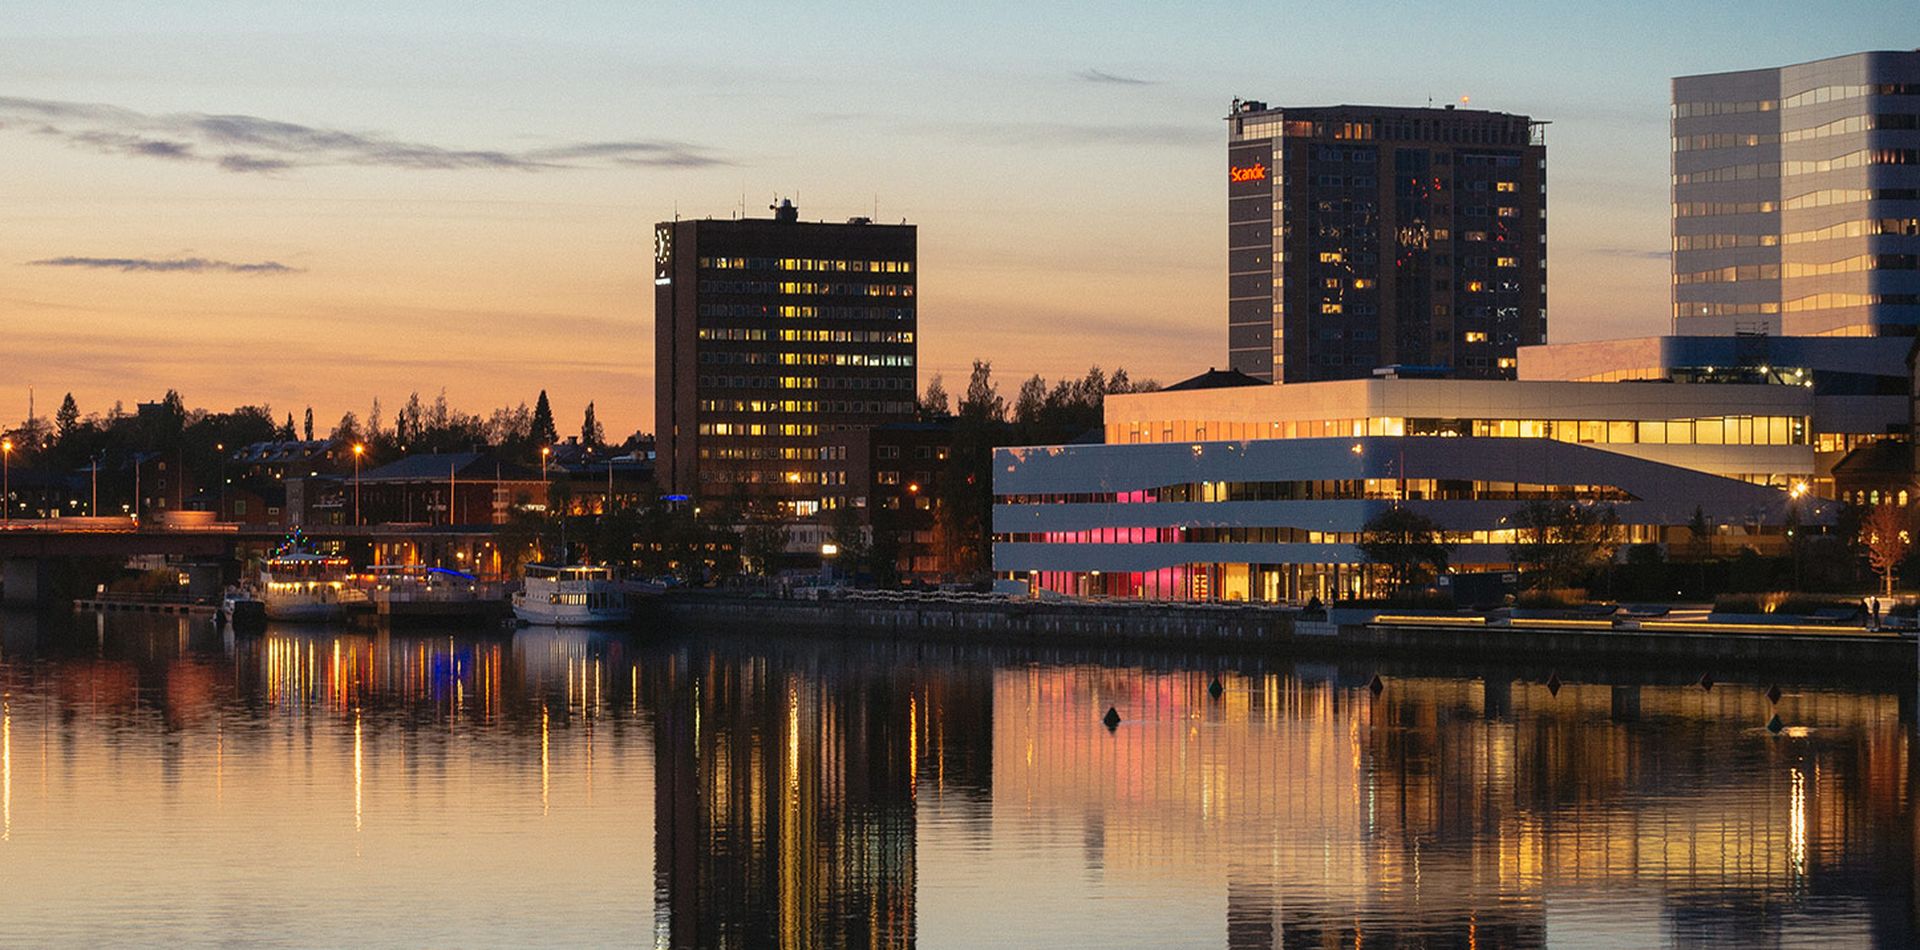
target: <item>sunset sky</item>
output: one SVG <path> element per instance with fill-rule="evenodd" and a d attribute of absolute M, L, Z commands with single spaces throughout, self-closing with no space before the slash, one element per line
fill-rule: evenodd
<path fill-rule="evenodd" d="M 870 215 L 920 226 L 921 376 L 963 377 L 972 357 L 988 358 L 1008 389 L 1027 374 L 1079 374 L 1092 362 L 1170 381 L 1225 362 L 1224 114 L 1235 95 L 1285 105 L 1457 102 L 1549 120 L 1550 338 L 1560 341 L 1664 332 L 1667 312 L 1668 80 L 1672 75 L 1777 65 L 1868 49 L 1914 47 L 1915 35 L 1888 36 L 1886 2 L 1521 4 L 1008 4 L 688 4 L 657 2 L 61 2 L 10 0 L 0 41 L 0 420 L 23 418 L 31 385 L 45 414 L 70 390 L 86 413 L 180 389 L 188 405 L 217 410 L 254 402 L 331 421 L 380 397 L 390 410 L 415 390 L 476 412 L 550 393 L 564 433 L 592 399 L 611 436 L 652 428 L 651 223 L 674 216 L 764 215 L 774 195 L 794 196 L 806 220 Z"/>

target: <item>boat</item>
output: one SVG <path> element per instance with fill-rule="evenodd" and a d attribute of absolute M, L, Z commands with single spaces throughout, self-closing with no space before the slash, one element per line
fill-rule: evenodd
<path fill-rule="evenodd" d="M 324 621 L 341 619 L 350 607 L 367 606 L 366 593 L 348 584 L 348 562 L 346 558 L 304 553 L 291 553 L 272 557 L 263 562 L 259 577 L 259 593 L 267 619 L 290 621 Z"/>
<path fill-rule="evenodd" d="M 560 565 L 528 564 L 523 569 L 522 589 L 512 594 L 512 610 L 518 619 L 529 624 L 559 626 L 594 626 L 626 623 L 632 618 L 627 596 L 612 568 L 586 565 Z"/>
<path fill-rule="evenodd" d="M 446 568 L 415 565 L 375 565 L 367 571 L 366 593 L 379 616 L 394 621 L 417 619 L 463 618 L 505 614 L 505 595 L 500 585 L 479 580 L 475 575 Z"/>
<path fill-rule="evenodd" d="M 264 629 L 267 616 L 264 602 L 250 591 L 242 588 L 231 588 L 223 595 L 216 620 L 221 623 L 230 626 L 238 632 L 250 632 Z"/>

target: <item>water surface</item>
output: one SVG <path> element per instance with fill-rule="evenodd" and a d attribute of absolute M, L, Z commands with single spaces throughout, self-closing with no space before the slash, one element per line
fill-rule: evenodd
<path fill-rule="evenodd" d="M 398 633 L 290 626 L 236 639 L 197 619 L 0 614 L 0 945 L 441 945 L 1256 947 L 1908 946 L 1915 942 L 1912 681 L 1856 686 L 1836 677 L 1795 682 L 1726 672 L 1704 690 L 1694 669 L 1625 674 L 1563 669 L 1557 695 L 1540 670 L 1081 652 L 741 636 L 587 634 L 534 629 Z M 1124 719 L 1110 732 L 1098 720 L 1111 705 Z"/>

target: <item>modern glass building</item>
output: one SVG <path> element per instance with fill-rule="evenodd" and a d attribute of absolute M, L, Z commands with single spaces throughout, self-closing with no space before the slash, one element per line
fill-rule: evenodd
<path fill-rule="evenodd" d="M 1613 508 L 1620 544 L 1683 542 L 1697 510 L 1714 524 L 1724 543 L 1778 550 L 1787 524 L 1831 521 L 1834 505 L 1807 492 L 1814 461 L 1807 430 L 1814 397 L 1808 386 L 1385 379 L 1274 386 L 1236 386 L 1108 397 L 1105 444 L 1009 448 L 995 453 L 994 566 L 1003 581 L 1066 594 L 1185 600 L 1298 601 L 1359 593 L 1367 572 L 1357 544 L 1366 522 L 1388 508 L 1404 505 L 1431 518 L 1459 545 L 1453 560 L 1459 569 L 1507 569 L 1516 535 L 1511 518 L 1530 501 L 1562 501 Z"/>
<path fill-rule="evenodd" d="M 1367 377 L 1378 367 L 1401 364 L 1468 378 L 1513 378 L 1516 347 L 1546 341 L 1545 149 L 1542 124 L 1525 116 L 1469 109 L 1366 107 L 1269 108 L 1265 103 L 1235 100 L 1228 118 L 1229 366 L 1270 383 Z"/>
<path fill-rule="evenodd" d="M 1791 66 L 1674 78 L 1672 85 L 1673 316 L 1675 334 L 1914 335 L 1920 324 L 1920 51 L 1860 53 Z"/>
<path fill-rule="evenodd" d="M 842 223 L 801 222 L 793 205 L 782 201 L 772 219 L 682 220 L 655 225 L 657 475 L 664 490 L 700 499 L 723 500 L 790 518 L 816 514 L 827 485 L 822 437 L 833 432 L 913 420 L 916 391 L 916 227 L 878 224 L 861 217 Z"/>

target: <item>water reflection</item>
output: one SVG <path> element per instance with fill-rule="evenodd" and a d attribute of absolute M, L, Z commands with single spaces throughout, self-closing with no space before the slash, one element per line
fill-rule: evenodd
<path fill-rule="evenodd" d="M 412 635 L 288 627 L 236 641 L 197 621 L 150 617 L 40 619 L 0 612 L 0 867 L 10 872 L 0 903 L 9 943 L 645 943 L 663 947 L 1083 945 L 1119 946 L 1912 945 L 1915 891 L 1911 690 L 1789 682 L 1776 706 L 1762 681 L 1698 687 L 1695 670 L 1617 678 L 1574 674 L 1556 693 L 1531 672 L 1402 667 L 1371 692 L 1371 666 L 1121 655 L 1051 655 L 946 646 L 687 636 L 640 638 L 530 629 Z M 1111 732 L 1097 720 L 1112 705 L 1124 718 Z M 1764 727 L 1776 710 L 1789 727 L 1777 736 Z"/>

